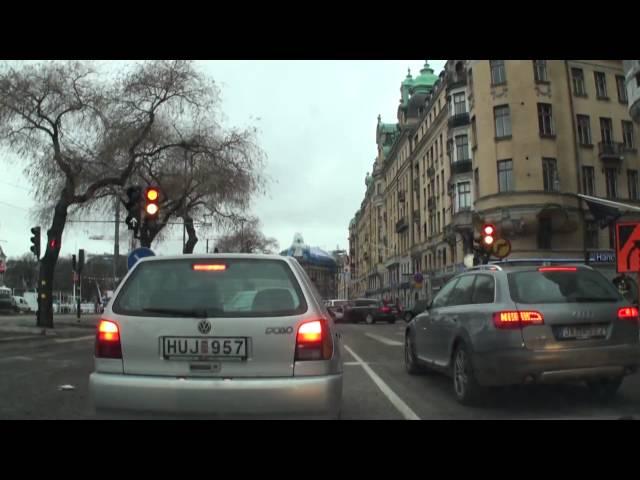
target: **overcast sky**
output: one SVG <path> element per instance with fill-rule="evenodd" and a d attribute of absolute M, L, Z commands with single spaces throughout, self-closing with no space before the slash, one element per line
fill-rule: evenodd
<path fill-rule="evenodd" d="M 260 130 L 259 141 L 267 155 L 266 172 L 272 179 L 267 196 L 255 198 L 253 211 L 262 221 L 264 234 L 277 238 L 281 249 L 289 247 L 296 232 L 300 232 L 308 244 L 326 249 L 347 248 L 348 223 L 360 205 L 365 190 L 364 177 L 371 169 L 376 154 L 375 131 L 378 113 L 385 122 L 395 122 L 400 93 L 400 84 L 410 67 L 414 78 L 424 64 L 423 60 L 375 61 L 202 61 L 197 63 L 220 85 L 226 127 L 256 125 Z M 35 203 L 29 184 L 22 172 L 23 166 L 13 157 L 3 155 L 0 164 L 0 245 L 7 256 L 17 256 L 29 251 L 30 227 L 35 225 L 28 210 Z M 113 253 L 113 224 L 67 224 L 62 243 L 62 255 L 69 255 L 81 247 L 92 253 Z M 179 254 L 182 246 L 182 228 L 175 228 L 162 244 L 152 246 L 160 254 Z M 429 60 L 431 66 L 438 75 L 444 65 L 444 60 Z M 128 252 L 126 228 L 123 224 L 124 234 L 121 238 L 121 255 Z M 194 252 L 205 252 L 205 239 L 202 234 Z M 90 240 L 95 235 L 111 236 L 111 241 Z"/>

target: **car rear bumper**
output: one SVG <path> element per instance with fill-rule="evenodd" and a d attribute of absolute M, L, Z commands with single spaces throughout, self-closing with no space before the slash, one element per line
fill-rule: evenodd
<path fill-rule="evenodd" d="M 90 378 L 90 390 L 97 415 L 124 414 L 128 416 L 172 417 L 183 416 L 297 418 L 337 418 L 340 412 L 342 395 L 342 374 L 304 377 L 235 379 L 209 378 L 185 378 L 145 376 L 100 373 L 91 373 Z"/>
<path fill-rule="evenodd" d="M 563 350 L 516 350 L 486 354 L 474 354 L 474 372 L 479 383 L 483 385 L 510 385 L 526 383 L 548 383 L 584 380 L 591 378 L 606 377 L 626 375 L 635 372 L 640 364 L 640 345 L 624 345 L 593 348 L 579 348 Z"/>

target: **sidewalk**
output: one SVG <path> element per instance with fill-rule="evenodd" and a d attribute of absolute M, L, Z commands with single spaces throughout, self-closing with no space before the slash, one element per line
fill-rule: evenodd
<path fill-rule="evenodd" d="M 0 341 L 7 341 L 14 337 L 7 337 L 7 334 L 17 334 L 28 335 L 37 337 L 42 336 L 58 336 L 69 337 L 82 335 L 86 335 L 94 330 L 100 315 L 98 314 L 83 314 L 80 319 L 77 319 L 75 314 L 59 314 L 55 315 L 53 320 L 54 328 L 42 328 L 36 326 L 36 319 L 34 313 L 19 315 L 0 315 Z"/>

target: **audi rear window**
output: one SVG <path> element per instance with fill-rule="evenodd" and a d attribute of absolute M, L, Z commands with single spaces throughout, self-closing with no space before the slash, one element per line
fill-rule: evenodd
<path fill-rule="evenodd" d="M 172 260 L 144 262 L 138 265 L 119 293 L 112 307 L 115 313 L 134 316 L 186 316 L 235 317 L 263 317 L 299 315 L 308 310 L 301 288 L 287 263 L 283 261 L 254 259 L 203 259 L 191 258 Z"/>
<path fill-rule="evenodd" d="M 541 270 L 536 269 L 532 271 L 509 272 L 508 277 L 511 298 L 517 303 L 536 304 L 557 303 L 617 302 L 623 300 L 616 288 L 601 274 L 592 270 L 584 269 L 577 269 L 559 270 L 555 269 Z"/>

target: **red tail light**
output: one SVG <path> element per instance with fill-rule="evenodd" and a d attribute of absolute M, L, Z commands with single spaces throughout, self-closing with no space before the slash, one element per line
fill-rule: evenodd
<path fill-rule="evenodd" d="M 623 307 L 618 309 L 618 318 L 621 319 L 631 319 L 633 320 L 638 319 L 639 315 L 639 311 L 637 307 Z"/>
<path fill-rule="evenodd" d="M 327 360 L 331 358 L 333 353 L 333 344 L 326 319 L 320 319 L 304 322 L 298 329 L 296 341 L 295 361 L 316 360 Z"/>
<path fill-rule="evenodd" d="M 495 327 L 499 329 L 513 329 L 522 328 L 531 325 L 540 325 L 544 324 L 544 319 L 542 313 L 535 311 L 504 311 L 500 312 L 493 313 L 493 322 Z"/>
<path fill-rule="evenodd" d="M 122 357 L 119 327 L 115 322 L 102 319 L 99 323 L 97 329 L 95 352 L 96 358 L 110 358 L 121 359 Z"/>
<path fill-rule="evenodd" d="M 226 265 L 224 264 L 195 264 L 191 266 L 194 271 L 222 271 L 226 270 Z"/>

